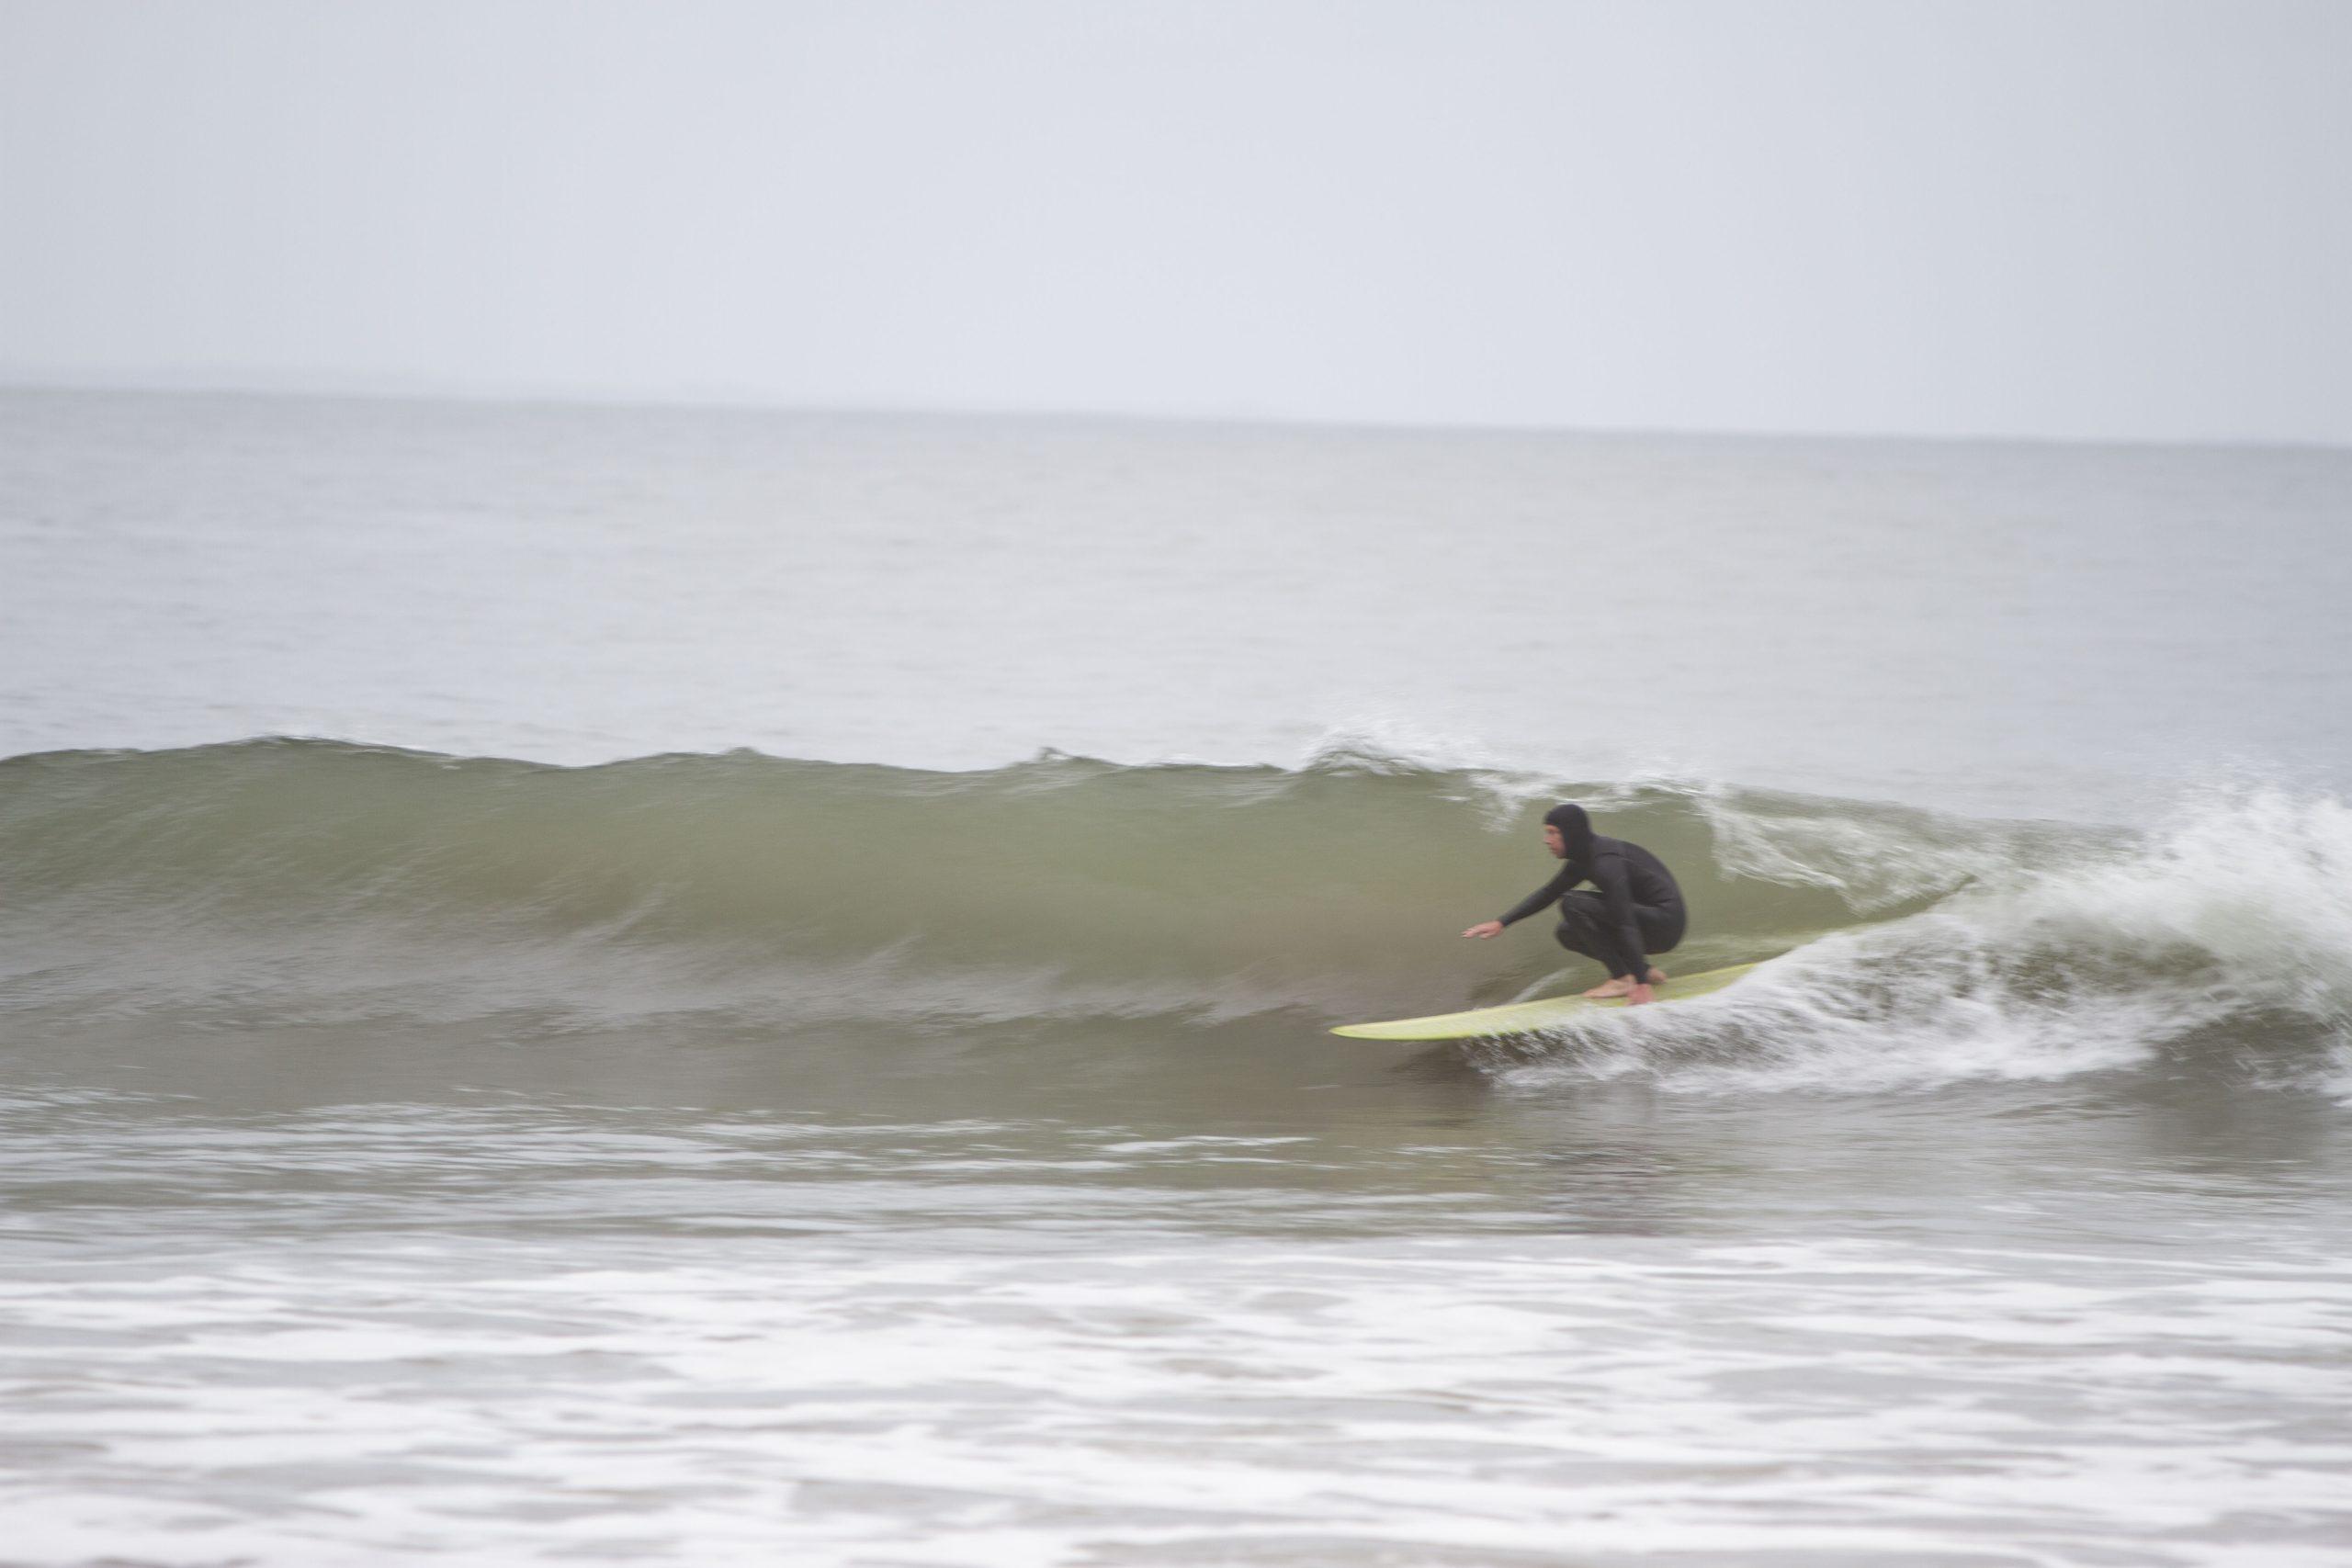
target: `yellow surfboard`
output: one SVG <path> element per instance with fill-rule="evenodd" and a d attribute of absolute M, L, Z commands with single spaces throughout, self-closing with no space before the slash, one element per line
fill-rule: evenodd
<path fill-rule="evenodd" d="M 1438 1041 L 1499 1036 L 1539 1032 L 1571 1021 L 1596 1009 L 1624 1007 L 1623 998 L 1595 1000 L 1569 995 L 1444 1015 L 1345 1025 L 1331 1030 L 1332 1034 L 1352 1038 L 1394 1041 Z M 1759 964 L 1747 964 L 1671 979 L 1654 989 L 1656 1006 L 1721 991 L 1753 972 Z"/>

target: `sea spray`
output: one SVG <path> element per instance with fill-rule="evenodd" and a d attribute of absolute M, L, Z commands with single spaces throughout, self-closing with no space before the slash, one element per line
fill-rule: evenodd
<path fill-rule="evenodd" d="M 2283 1086 L 2342 1095 L 2352 1038 L 2352 816 L 2339 801 L 2257 788 L 2196 792 L 2147 832 L 2102 834 L 2028 829 L 1982 863 L 1984 873 L 1922 913 L 1823 935 L 1767 967 L 1736 993 L 1708 1002 L 1567 1028 L 1544 1061 L 1506 1067 L 1522 1086 L 1646 1073 L 1679 1089 L 1924 1089 L 1962 1080 L 2056 1078 L 2139 1066 L 2228 1072 Z M 1851 854 L 1797 859 L 1791 846 L 1823 841 L 1809 825 L 1743 816 L 1740 834 L 1725 836 L 1744 866 L 1851 887 Z M 1948 874 L 1963 863 L 1945 834 L 1921 834 L 1926 861 Z M 1826 842 L 1844 850 L 1854 835 L 1838 829 Z"/>

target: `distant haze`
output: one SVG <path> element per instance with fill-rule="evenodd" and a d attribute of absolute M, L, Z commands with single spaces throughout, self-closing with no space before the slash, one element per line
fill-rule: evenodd
<path fill-rule="evenodd" d="M 1381 3 L 980 4 L 401 0 L 401 4 L 0 0 L 0 378 L 21 382 L 233 386 L 883 408 L 1016 409 L 1441 423 L 2352 443 L 2352 5 L 2316 3 Z"/>

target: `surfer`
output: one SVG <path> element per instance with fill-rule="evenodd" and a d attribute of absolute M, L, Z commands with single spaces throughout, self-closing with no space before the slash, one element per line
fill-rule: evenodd
<path fill-rule="evenodd" d="M 1583 994 L 1591 998 L 1623 997 L 1631 1006 L 1654 1000 L 1653 987 L 1666 982 L 1665 973 L 1650 964 L 1647 954 L 1672 951 L 1685 932 L 1686 912 L 1679 886 L 1664 863 L 1642 846 L 1595 834 L 1583 807 L 1565 803 L 1545 813 L 1544 834 L 1549 852 L 1566 863 L 1552 879 L 1499 918 L 1471 926 L 1463 935 L 1486 940 L 1557 900 L 1562 917 L 1555 935 L 1566 949 L 1600 961 L 1611 978 Z M 1570 891 L 1588 879 L 1599 892 Z"/>

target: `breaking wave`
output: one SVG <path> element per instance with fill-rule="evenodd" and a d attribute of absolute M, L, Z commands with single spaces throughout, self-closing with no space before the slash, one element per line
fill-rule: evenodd
<path fill-rule="evenodd" d="M 169 752 L 52 752 L 0 761 L 1 1010 L 25 1018 L 142 1021 L 185 1032 L 277 1024 L 429 1024 L 499 1019 L 557 1033 L 686 1018 L 794 1041 L 863 1030 L 964 1037 L 1040 1023 L 1316 1032 L 1335 1021 L 1504 1001 L 1578 981 L 1536 920 L 1491 944 L 1454 939 L 1547 875 L 1535 823 L 1555 795 L 1586 800 L 1607 831 L 1645 842 L 1678 869 L 1692 905 L 1692 935 L 1670 963 L 1688 971 L 1781 955 L 1751 981 L 1704 1003 L 1600 1018 L 1550 1041 L 1476 1053 L 1516 1086 L 1645 1073 L 1678 1088 L 1881 1089 L 2194 1065 L 2340 1094 L 2352 1085 L 2352 814 L 2337 800 L 2249 788 L 2185 798 L 2173 820 L 2137 829 L 1976 820 L 1904 807 L 1690 783 L 1542 781 L 1340 749 L 1297 767 L 1125 766 L 1056 754 L 986 773 L 948 773 L 734 754 L 660 756 L 578 769 L 309 740 L 259 740 Z"/>

